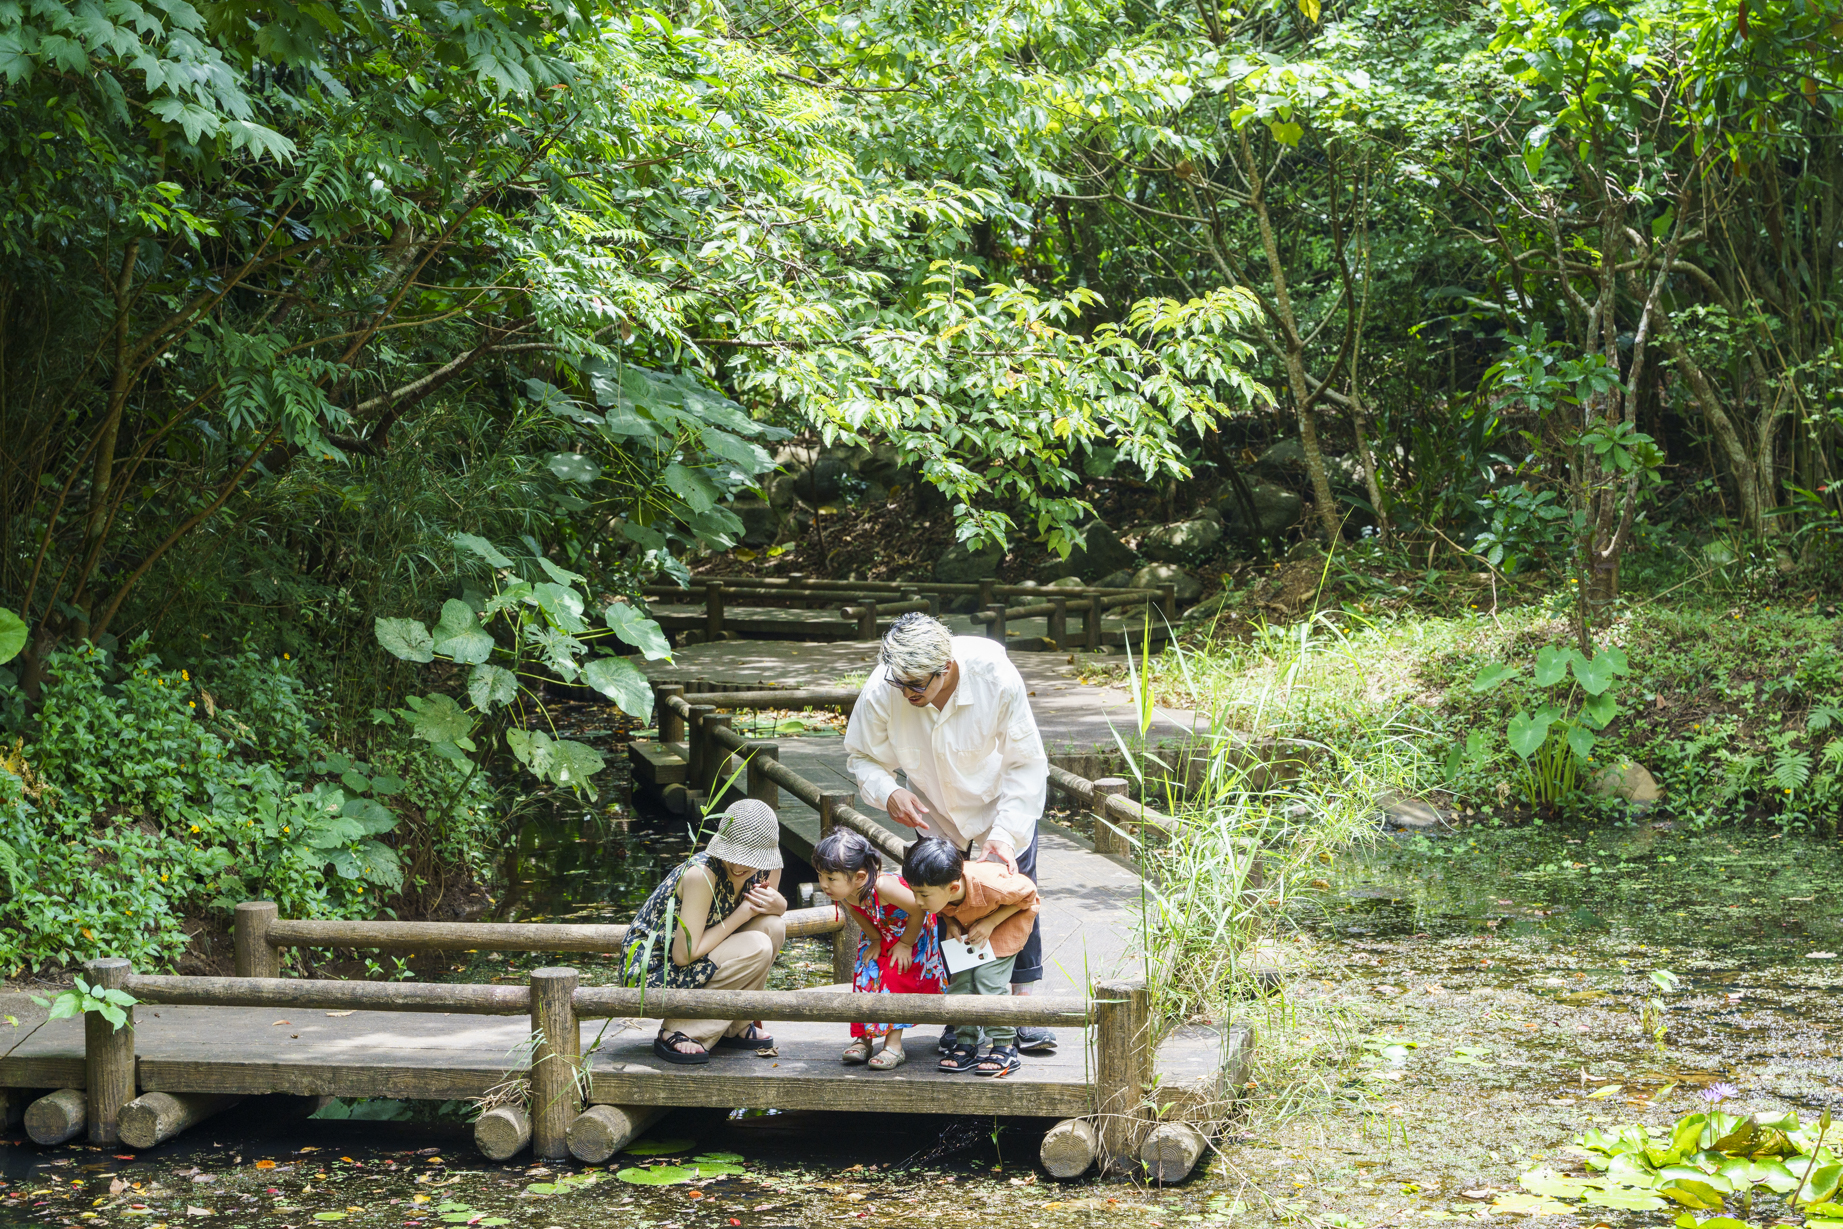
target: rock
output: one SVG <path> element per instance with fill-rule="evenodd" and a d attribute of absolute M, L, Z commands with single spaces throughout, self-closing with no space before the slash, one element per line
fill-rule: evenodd
<path fill-rule="evenodd" d="M 968 550 L 964 543 L 954 543 L 936 562 L 933 569 L 933 579 L 940 583 L 972 583 L 995 578 L 1005 554 L 1003 547 L 988 544 L 976 552 Z"/>
<path fill-rule="evenodd" d="M 1213 549 L 1224 534 L 1220 519 L 1200 518 L 1158 526 L 1144 535 L 1141 541 L 1141 552 L 1149 559 L 1160 562 L 1173 563 L 1198 558 Z"/>
<path fill-rule="evenodd" d="M 795 473 L 794 491 L 802 499 L 814 505 L 835 500 L 842 494 L 846 478 L 851 475 L 851 468 L 843 458 L 835 455 L 822 455 L 803 471 Z"/>
<path fill-rule="evenodd" d="M 1652 808 L 1661 797 L 1662 791 L 1658 782 L 1644 766 L 1633 761 L 1625 760 L 1608 766 L 1600 771 L 1591 786 L 1593 793 L 1603 797 L 1616 797 L 1626 801 L 1634 812 L 1641 813 Z"/>
<path fill-rule="evenodd" d="M 799 475 L 793 472 L 777 474 L 765 483 L 763 489 L 770 504 L 777 509 L 786 509 L 792 507 L 799 498 L 797 487 Z"/>
<path fill-rule="evenodd" d="M 1130 567 L 1135 561 L 1135 555 L 1104 522 L 1096 519 L 1081 527 L 1085 539 L 1084 545 L 1073 550 L 1067 559 L 1055 565 L 1055 570 L 1065 576 L 1093 584 L 1101 577 Z"/>
<path fill-rule="evenodd" d="M 1249 481 L 1249 493 L 1254 512 L 1254 521 L 1250 522 L 1240 497 L 1233 486 L 1226 486 L 1211 505 L 1221 515 L 1224 530 L 1232 536 L 1247 539 L 1276 537 L 1298 522 L 1303 512 L 1304 500 L 1300 495 L 1283 487 L 1261 481 Z"/>
<path fill-rule="evenodd" d="M 1426 802 L 1385 792 L 1378 800 L 1382 808 L 1381 822 L 1385 831 L 1407 832 L 1430 834 L 1437 832 L 1443 825 L 1442 817 L 1438 811 Z"/>
<path fill-rule="evenodd" d="M 1094 582 L 1094 587 L 1105 588 L 1126 588 L 1131 586 L 1134 573 L 1131 569 L 1123 569 L 1111 573 Z"/>
<path fill-rule="evenodd" d="M 1045 587 L 1050 588 L 1079 588 L 1084 587 L 1085 583 L 1082 579 L 1076 576 L 1065 576 L 1049 582 Z"/>
<path fill-rule="evenodd" d="M 1302 443 L 1299 439 L 1293 438 L 1277 442 L 1262 452 L 1252 468 L 1261 474 L 1274 480 L 1284 480 L 1301 476 L 1306 473 L 1305 460 Z"/>
<path fill-rule="evenodd" d="M 1202 594 L 1202 585 L 1196 578 L 1173 563 L 1155 563 L 1142 568 L 1132 575 L 1128 588 L 1157 588 L 1165 584 L 1174 584 L 1177 599 L 1181 602 L 1193 601 Z"/>
<path fill-rule="evenodd" d="M 742 521 L 743 527 L 739 540 L 740 545 L 756 548 L 765 547 L 773 543 L 778 533 L 780 517 L 773 506 L 765 500 L 745 497 L 735 500 L 727 508 Z"/>

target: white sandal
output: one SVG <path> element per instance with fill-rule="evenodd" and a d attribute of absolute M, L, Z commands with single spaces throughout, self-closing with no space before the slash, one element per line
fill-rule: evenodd
<path fill-rule="evenodd" d="M 842 1062 L 848 1065 L 862 1065 L 869 1061 L 871 1053 L 871 1042 L 869 1038 L 857 1038 L 846 1049 L 841 1056 Z"/>

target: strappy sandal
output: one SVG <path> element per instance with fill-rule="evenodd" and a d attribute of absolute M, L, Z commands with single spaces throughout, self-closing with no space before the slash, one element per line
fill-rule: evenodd
<path fill-rule="evenodd" d="M 1002 1077 L 1020 1069 L 1021 1064 L 1015 1047 L 993 1045 L 975 1069 L 975 1074 L 988 1077 Z"/>
<path fill-rule="evenodd" d="M 717 1048 L 740 1049 L 754 1051 L 774 1047 L 774 1037 L 762 1033 L 756 1025 L 752 1024 L 743 1033 L 722 1037 L 716 1043 Z"/>
<path fill-rule="evenodd" d="M 871 1056 L 871 1042 L 869 1038 L 860 1038 L 853 1041 L 843 1052 L 841 1056 L 842 1062 L 848 1065 L 861 1065 L 867 1063 Z"/>
<path fill-rule="evenodd" d="M 868 1060 L 868 1066 L 871 1070 L 880 1071 L 891 1071 L 907 1062 L 906 1051 L 902 1050 L 893 1051 L 886 1046 Z"/>
<path fill-rule="evenodd" d="M 957 1044 L 939 1062 L 939 1069 L 948 1072 L 964 1072 L 974 1070 L 980 1061 L 976 1047 L 971 1044 Z"/>
<path fill-rule="evenodd" d="M 684 1052 L 675 1048 L 682 1043 L 700 1044 L 682 1032 L 676 1031 L 668 1035 L 654 1037 L 653 1048 L 655 1055 L 670 1063 L 681 1065 L 703 1065 L 710 1063 L 710 1055 L 707 1049 L 701 1049 L 695 1052 Z"/>

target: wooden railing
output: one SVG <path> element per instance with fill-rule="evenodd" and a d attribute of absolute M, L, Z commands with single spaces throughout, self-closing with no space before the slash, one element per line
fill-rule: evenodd
<path fill-rule="evenodd" d="M 565 967 L 534 969 L 526 986 L 419 983 L 379 983 L 255 976 L 215 977 L 137 975 L 127 960 L 102 958 L 84 966 L 92 986 L 125 991 L 140 1004 L 529 1016 L 532 1033 L 529 1139 L 538 1158 L 559 1159 L 570 1154 L 569 1133 L 584 1112 L 579 1081 L 581 1020 L 614 1017 L 644 1019 L 685 1018 L 749 1019 L 803 1023 L 874 1023 L 1094 1027 L 1093 1102 L 1097 1132 L 1106 1155 L 1125 1156 L 1135 1147 L 1145 1116 L 1143 1089 L 1152 1085 L 1154 1051 L 1144 982 L 1096 981 L 1089 996 L 963 996 L 668 989 L 581 985 L 578 970 Z M 95 1011 L 85 1017 L 86 1106 L 92 1142 L 116 1143 L 118 1116 L 135 1099 L 136 1065 L 132 1006 L 126 1026 L 114 1028 Z M 238 949 L 256 944 L 241 928 L 267 915 L 273 937 L 276 922 L 270 902 L 248 902 L 238 908 Z M 330 925 L 409 928 L 421 923 L 330 923 Z M 342 945 L 359 942 L 360 932 L 353 928 Z M 404 946 L 404 939 L 383 941 L 380 946 Z M 488 924 L 459 924 L 457 928 L 486 929 Z M 378 940 L 377 930 L 366 930 L 363 940 Z"/>
<path fill-rule="evenodd" d="M 686 589 L 651 585 L 642 591 L 647 598 L 704 603 L 704 635 L 713 641 L 723 633 L 730 598 L 753 598 L 756 603 L 768 599 L 828 605 L 850 595 L 864 600 L 839 607 L 839 619 L 856 625 L 857 639 L 875 640 L 879 617 L 919 611 L 939 615 L 941 598 L 977 596 L 978 609 L 972 620 L 986 626 L 988 637 L 1003 642 L 1009 621 L 1043 616 L 1051 620 L 1047 636 L 1061 646 L 1067 639 L 1066 614 L 1082 614 L 1084 646 L 1091 650 L 1100 648 L 1102 615 L 1108 610 L 1131 605 L 1158 606 L 1166 624 L 1176 625 L 1177 615 L 1175 585 L 1167 584 L 1154 588 L 1064 587 L 1001 585 L 994 581 L 971 583 L 846 581 L 740 577 L 694 578 Z M 1002 599 L 1035 598 L 1022 605 L 1007 606 Z"/>

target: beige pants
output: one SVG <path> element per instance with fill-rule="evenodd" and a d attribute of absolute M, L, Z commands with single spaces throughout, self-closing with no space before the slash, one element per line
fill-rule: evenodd
<path fill-rule="evenodd" d="M 784 944 L 786 928 L 784 918 L 779 916 L 757 916 L 723 941 L 708 956 L 717 967 L 705 990 L 758 990 L 765 987 L 772 964 Z M 743 1033 L 752 1020 L 669 1019 L 662 1022 L 660 1032 L 663 1037 L 680 1031 L 708 1049 L 721 1037 Z"/>

